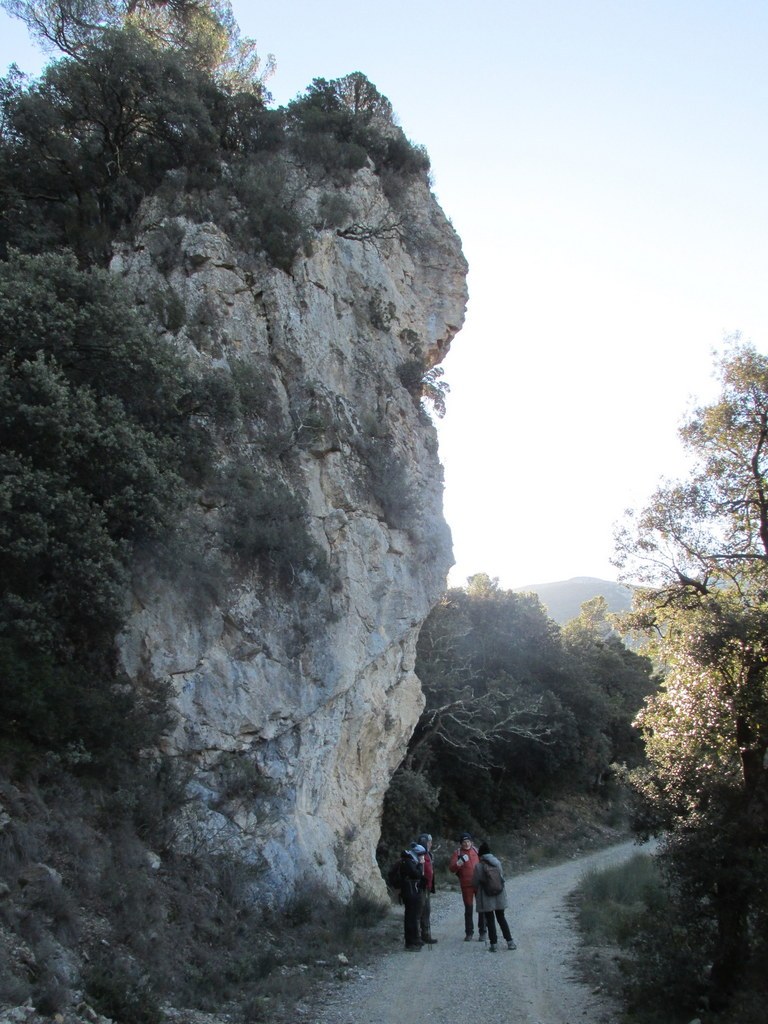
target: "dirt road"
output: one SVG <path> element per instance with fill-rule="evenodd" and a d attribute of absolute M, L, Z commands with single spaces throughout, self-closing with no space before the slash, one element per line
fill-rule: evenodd
<path fill-rule="evenodd" d="M 445 1024 L 459 1018 L 481 1019 L 484 1024 L 611 1024 L 618 1019 L 617 1009 L 576 979 L 572 960 L 578 945 L 564 901 L 588 869 L 618 863 L 638 850 L 631 841 L 557 866 L 533 871 L 507 881 L 509 904 L 507 915 L 518 949 L 510 952 L 501 941 L 498 952 L 492 955 L 480 941 L 464 942 L 463 911 L 458 890 L 436 893 L 432 906 L 433 934 L 439 942 L 416 953 L 394 951 L 335 992 L 326 1006 L 314 1013 L 314 1024 L 401 1024 L 412 1021 Z"/>

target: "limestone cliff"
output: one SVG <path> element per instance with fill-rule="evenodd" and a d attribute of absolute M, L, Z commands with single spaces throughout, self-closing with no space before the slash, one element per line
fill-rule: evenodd
<path fill-rule="evenodd" d="M 137 568 L 132 605 L 119 646 L 122 665 L 139 686 L 149 679 L 171 680 L 176 723 L 166 748 L 194 765 L 195 814 L 190 828 L 240 851 L 270 874 L 269 891 L 291 892 L 298 885 L 320 883 L 348 896 L 358 887 L 371 894 L 383 891 L 374 862 L 383 796 L 424 702 L 414 670 L 414 649 L 421 623 L 443 591 L 451 557 L 450 534 L 442 516 L 442 477 L 434 428 L 419 399 L 419 374 L 438 364 L 464 319 L 466 267 L 457 238 L 422 177 L 407 180 L 394 202 L 369 163 L 332 191 L 333 217 L 327 216 L 330 193 L 299 167 L 291 167 L 292 195 L 311 232 L 289 269 L 277 269 L 232 231 L 182 215 L 165 197 L 145 201 L 131 242 L 117 248 L 112 267 L 130 282 L 139 301 L 150 295 L 158 331 L 170 335 L 212 381 L 248 380 L 239 423 L 216 434 L 222 480 L 250 479 L 245 489 L 202 486 L 182 530 L 186 543 L 163 565 L 149 553 Z M 233 523 L 248 526 L 248 500 L 278 509 L 289 542 L 277 569 L 267 557 L 249 558 L 247 538 L 231 540 Z"/>

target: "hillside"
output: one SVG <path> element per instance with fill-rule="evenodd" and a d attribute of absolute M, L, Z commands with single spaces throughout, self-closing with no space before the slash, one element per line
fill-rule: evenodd
<path fill-rule="evenodd" d="M 264 975 L 286 956 L 267 922 L 293 907 L 291 943 L 297 943 L 301 899 L 319 904 L 330 923 L 336 903 L 378 910 L 387 896 L 374 862 L 384 796 L 425 703 L 413 665 L 420 626 L 442 595 L 452 556 L 433 416 L 445 409 L 441 362 L 464 319 L 467 267 L 458 237 L 431 193 L 428 156 L 399 129 L 390 103 L 361 73 L 313 84 L 285 108 L 273 108 L 255 81 L 242 93 L 199 69 L 199 53 L 157 47 L 153 35 L 107 25 L 100 36 L 46 69 L 37 84 L 8 77 L 1 92 L 0 189 L 7 203 L 0 231 L 0 442 L 6 462 L 0 544 L 0 900 L 0 1006 L 30 1003 L 49 1017 L 83 1001 L 120 1024 L 156 1024 L 162 1002 L 203 1008 L 264 998 Z"/>
<path fill-rule="evenodd" d="M 563 581 L 533 584 L 513 589 L 518 593 L 533 593 L 537 595 L 546 608 L 550 617 L 561 625 L 577 616 L 583 603 L 597 596 L 605 596 L 609 611 L 614 613 L 628 610 L 631 605 L 631 588 L 614 582 L 594 577 L 583 577 L 579 576 Z"/>

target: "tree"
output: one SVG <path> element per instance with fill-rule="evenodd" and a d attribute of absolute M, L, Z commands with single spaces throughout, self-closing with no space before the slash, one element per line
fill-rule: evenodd
<path fill-rule="evenodd" d="M 644 700 L 657 689 L 658 681 L 650 659 L 628 648 L 613 628 L 605 597 L 599 596 L 584 603 L 579 614 L 562 628 L 562 640 L 574 673 L 581 682 L 575 687 L 580 707 L 578 716 L 583 737 L 583 763 L 592 765 L 594 784 L 599 787 L 614 773 L 616 765 L 637 766 L 643 759 L 643 750 L 639 730 L 632 723 Z"/>
<path fill-rule="evenodd" d="M 187 498 L 182 474 L 194 439 L 187 422 L 196 387 L 183 362 L 142 323 L 116 278 L 105 271 L 80 271 L 72 255 L 15 256 L 0 266 L 0 463 L 0 681 L 4 709 L 0 734 L 55 748 L 78 742 L 103 747 L 115 739 L 106 722 L 125 712 L 127 700 L 112 690 L 111 646 L 121 618 L 128 568 L 134 546 L 165 531 Z"/>
<path fill-rule="evenodd" d="M 427 619 L 419 637 L 416 668 L 427 700 L 399 773 L 393 783 L 393 793 L 414 786 L 414 778 L 424 779 L 430 792 L 439 791 L 439 816 L 449 826 L 459 820 L 481 827 L 499 823 L 500 814 L 513 822 L 527 802 L 539 799 L 563 785 L 587 790 L 604 777 L 615 759 L 638 761 L 638 740 L 628 724 L 652 686 L 649 661 L 625 650 L 617 637 L 606 641 L 592 633 L 565 643 L 558 626 L 547 617 L 537 597 L 501 590 L 498 580 L 480 572 L 469 579 L 466 589 L 451 589 Z"/>
<path fill-rule="evenodd" d="M 229 0 L 0 0 L 0 7 L 24 22 L 34 37 L 46 47 L 55 49 L 78 60 L 94 45 L 100 45 L 108 32 L 124 28 L 135 28 L 153 45 L 180 54 L 188 65 L 212 74 L 233 91 L 252 91 L 264 96 L 263 82 L 274 68 L 274 59 L 270 56 L 262 72 L 254 40 L 241 37 Z"/>
<path fill-rule="evenodd" d="M 712 957 L 712 982 L 720 999 L 730 991 L 762 940 L 768 908 L 768 594 L 768 358 L 739 341 L 718 363 L 722 394 L 714 404 L 694 410 L 680 432 L 694 463 L 689 479 L 660 486 L 646 509 L 619 535 L 618 558 L 627 578 L 641 579 L 645 584 L 626 623 L 652 639 L 651 650 L 667 673 L 662 693 L 650 699 L 638 719 L 645 738 L 650 766 L 634 773 L 634 782 L 643 800 L 640 820 L 645 831 L 663 835 L 670 874 L 678 888 L 692 898 L 684 902 L 686 912 L 710 924 L 711 946 L 701 953 Z"/>
<path fill-rule="evenodd" d="M 694 463 L 689 480 L 661 485 L 639 517 L 629 512 L 629 524 L 617 536 L 617 562 L 627 576 L 648 584 L 673 604 L 734 586 L 747 605 L 760 600 L 768 572 L 768 486 L 765 478 L 768 465 L 768 359 L 750 346 L 735 339 L 732 353 L 722 358 L 718 366 L 722 388 L 720 400 L 710 406 L 697 408 L 680 430 L 681 438 Z"/>
<path fill-rule="evenodd" d="M 193 162 L 198 170 L 214 166 L 218 155 L 218 136 L 211 117 L 216 92 L 208 79 L 185 68 L 173 54 L 159 51 L 134 31 L 106 33 L 99 45 L 86 46 L 79 60 L 63 59 L 48 66 L 38 82 L 30 85 L 11 76 L 2 83 L 2 134 L 0 138 L 0 189 L 6 208 L 3 226 L 7 243 L 39 249 L 63 244 L 87 258 L 107 258 L 111 234 L 131 216 L 142 197 L 159 184 L 167 170 Z"/>
<path fill-rule="evenodd" d="M 328 173 L 345 176 L 363 167 L 370 159 L 379 175 L 402 177 L 425 174 L 429 168 L 429 160 L 423 148 L 411 144 L 395 121 L 391 103 L 359 71 L 339 79 L 329 80 L 318 78 L 287 107 L 287 125 L 294 145 L 303 158 L 320 166 Z"/>

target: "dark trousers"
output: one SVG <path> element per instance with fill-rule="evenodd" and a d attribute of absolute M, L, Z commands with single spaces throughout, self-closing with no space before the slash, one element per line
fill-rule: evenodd
<path fill-rule="evenodd" d="M 417 946 L 421 944 L 420 934 L 421 894 L 417 893 L 412 894 L 405 892 L 403 893 L 404 913 L 404 937 L 406 945 L 415 945 Z"/>
<path fill-rule="evenodd" d="M 498 909 L 495 911 L 485 911 L 482 916 L 485 920 L 488 935 L 490 943 L 496 945 L 498 936 L 497 937 L 496 921 L 498 921 L 503 936 L 506 941 L 511 941 L 511 932 L 503 909 Z"/>
<path fill-rule="evenodd" d="M 420 923 L 420 930 L 421 940 L 425 941 L 431 938 L 431 902 L 430 893 L 425 891 L 421 894 Z"/>
<path fill-rule="evenodd" d="M 474 930 L 473 919 L 473 904 L 465 904 L 464 908 L 465 916 L 465 934 L 471 936 Z M 478 912 L 478 930 L 480 935 L 484 935 L 486 931 L 486 925 L 484 915 Z"/>

